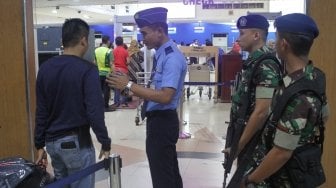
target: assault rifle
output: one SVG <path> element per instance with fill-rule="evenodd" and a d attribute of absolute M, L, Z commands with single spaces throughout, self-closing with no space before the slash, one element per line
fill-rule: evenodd
<path fill-rule="evenodd" d="M 225 170 L 224 175 L 223 188 L 227 187 L 226 186 L 226 183 L 227 177 L 231 170 L 233 162 L 235 159 L 238 151 L 238 144 L 241 136 L 244 130 L 245 126 L 245 120 L 240 118 L 234 121 L 233 119 L 231 120 L 228 128 L 226 141 L 225 148 L 225 149 L 230 148 L 230 149 L 229 153 L 226 153 L 224 154 L 225 158 L 223 164 L 223 166 Z"/>
<path fill-rule="evenodd" d="M 228 188 L 235 188 L 239 187 L 243 176 L 244 176 L 247 169 L 246 168 L 248 165 L 250 161 L 252 155 L 256 147 L 261 140 L 261 137 L 268 121 L 266 121 L 263 126 L 259 129 L 251 139 L 249 143 L 245 146 L 243 151 L 241 152 L 239 160 L 240 162 L 236 170 L 227 187 Z"/>
<path fill-rule="evenodd" d="M 225 148 L 226 149 L 230 148 L 230 152 L 228 153 L 224 153 L 224 161 L 222 164 L 225 170 L 224 175 L 223 188 L 227 187 L 226 186 L 227 177 L 231 170 L 234 159 L 235 161 L 237 151 L 238 149 L 238 144 L 245 127 L 245 116 L 250 103 L 249 102 L 249 98 L 248 100 L 249 92 L 248 94 L 242 97 L 242 103 L 245 104 L 240 107 L 238 115 L 234 115 L 234 114 L 231 110 L 230 115 L 230 120 L 229 125 L 227 129 Z M 235 78 L 233 92 L 236 92 L 240 83 L 241 79 L 241 72 L 237 73 Z"/>

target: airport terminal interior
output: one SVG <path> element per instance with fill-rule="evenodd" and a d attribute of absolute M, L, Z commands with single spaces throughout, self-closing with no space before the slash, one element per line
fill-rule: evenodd
<path fill-rule="evenodd" d="M 185 85 L 184 94 L 181 98 L 181 103 L 178 110 L 180 119 L 180 135 L 177 145 L 177 151 L 179 166 L 184 188 L 223 188 L 224 170 L 222 165 L 225 155 L 221 152 L 225 144 L 226 129 L 228 125 L 231 105 L 230 100 L 232 88 L 230 84 L 240 70 L 243 60 L 249 55 L 241 51 L 235 56 L 229 55 L 239 34 L 235 23 L 240 16 L 253 13 L 259 13 L 267 17 L 271 26 L 269 32 L 269 41 L 275 41 L 275 31 L 273 23 L 275 17 L 295 12 L 306 13 L 306 0 L 217 0 L 213 1 L 185 0 L 96 0 L 33 0 L 33 7 L 36 62 L 35 69 L 36 73 L 45 60 L 56 55 L 62 54 L 61 39 L 61 26 L 65 19 L 79 17 L 88 22 L 90 26 L 90 47 L 85 57 L 88 61 L 93 61 L 94 49 L 99 46 L 103 35 L 109 35 L 112 42 L 118 36 L 122 36 L 127 46 L 133 39 L 141 41 L 142 37 L 137 28 L 133 18 L 134 13 L 142 9 L 159 6 L 166 7 L 168 11 L 168 29 L 169 37 L 179 45 L 184 44 L 189 45 L 198 39 L 200 48 L 195 51 L 190 47 L 182 47 L 181 50 L 190 64 L 190 57 L 197 57 L 197 64 L 189 65 L 189 70 L 186 76 L 185 83 L 200 82 L 223 83 L 223 86 L 205 85 Z M 121 174 L 121 188 L 152 188 L 152 183 L 145 149 L 146 131 L 146 122 L 139 119 L 139 109 L 142 99 L 131 94 L 127 107 L 118 107 L 115 111 L 105 112 L 105 122 L 112 141 L 112 153 L 120 156 L 122 160 Z M 98 170 L 96 174 L 96 188 L 110 188 L 109 172 L 104 170 Z M 97 161 L 101 146 L 92 132 L 91 133 L 96 151 Z M 149 71 L 152 62 L 144 61 L 144 71 Z M 213 46 L 205 48 L 205 41 L 211 40 Z M 53 174 L 52 167 L 49 162 L 48 173 Z M 215 57 L 211 66 L 208 62 L 210 57 Z M 112 95 L 109 104 L 114 104 Z"/>
<path fill-rule="evenodd" d="M 238 32 L 235 26 L 236 18 L 249 12 L 264 12 L 272 25 L 273 18 L 287 12 L 299 10 L 304 13 L 304 1 L 298 1 L 296 9 L 292 7 L 284 10 L 279 10 L 279 4 L 283 1 L 258 1 L 251 3 L 250 1 L 224 2 L 215 3 L 211 1 L 174 1 L 161 4 L 153 4 L 121 3 L 99 5 L 95 4 L 84 6 L 57 6 L 44 5 L 45 1 L 37 0 L 35 19 L 37 23 L 38 53 L 40 58 L 39 65 L 50 56 L 57 55 L 59 47 L 55 48 L 53 38 L 61 31 L 57 26 L 63 19 L 55 18 L 56 14 L 65 16 L 72 11 L 72 15 L 84 16 L 95 33 L 94 38 L 95 48 L 99 43 L 102 35 L 109 35 L 112 41 L 115 36 L 123 36 L 126 43 L 133 39 L 142 40 L 134 25 L 132 14 L 143 7 L 154 6 L 167 6 L 168 10 L 169 26 L 170 39 L 176 40 L 179 45 L 182 41 L 188 45 L 197 39 L 200 46 L 204 46 L 206 40 L 211 40 L 215 47 L 221 48 L 224 53 L 228 53 L 232 48 L 234 43 L 238 36 Z M 225 144 L 225 137 L 229 119 L 230 101 L 230 94 L 231 88 L 222 88 L 214 86 L 191 86 L 185 85 L 185 94 L 182 98 L 183 103 L 180 107 L 180 138 L 177 143 L 178 161 L 184 187 L 189 188 L 222 188 L 224 177 L 224 170 L 222 164 L 225 156 L 221 151 Z M 119 108 L 115 111 L 105 113 L 105 119 L 109 134 L 112 139 L 112 153 L 119 154 L 122 159 L 121 178 L 121 184 L 123 188 L 133 188 L 137 187 L 146 188 L 152 187 L 149 167 L 145 152 L 146 126 L 145 121 L 137 121 L 137 107 L 141 99 L 133 96 L 128 108 Z M 186 82 L 230 82 L 241 67 L 233 64 L 241 64 L 244 53 L 239 54 L 240 60 L 228 57 L 224 60 L 220 56 L 215 48 L 215 52 L 211 51 L 196 53 L 198 66 L 202 67 L 200 72 L 195 74 L 195 69 L 190 68 L 186 78 Z M 103 188 L 109 186 L 109 177 L 107 171 L 101 170 L 96 173 L 96 187 Z M 214 62 L 215 67 L 208 67 L 206 62 L 209 55 L 218 56 L 217 63 Z M 107 12 L 107 16 L 100 16 L 100 20 L 88 14 L 100 8 L 102 12 Z M 183 7 L 187 10 L 182 14 L 177 12 L 173 5 Z M 96 152 L 98 154 L 100 145 L 94 137 Z M 191 49 L 182 49 L 185 55 L 192 53 Z M 100 23 L 105 19 L 115 19 L 110 23 Z M 274 40 L 274 28 L 270 33 L 269 38 Z M 228 61 L 224 71 L 221 65 L 223 61 Z M 213 13 L 204 17 L 205 11 L 212 11 Z M 114 104 L 112 96 L 109 104 Z M 47 22 L 54 22 L 51 26 Z M 51 166 L 48 170 L 52 173 Z M 111 11 L 116 15 L 111 15 Z M 187 36 L 186 31 L 190 32 Z"/>

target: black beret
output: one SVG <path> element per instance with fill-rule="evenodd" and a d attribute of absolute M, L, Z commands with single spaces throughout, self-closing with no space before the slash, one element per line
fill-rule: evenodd
<path fill-rule="evenodd" d="M 237 22 L 237 28 L 240 29 L 245 29 L 256 28 L 268 31 L 269 24 L 266 18 L 263 16 L 256 14 L 250 14 L 252 15 L 242 16 L 240 17 Z"/>
<path fill-rule="evenodd" d="M 166 8 L 160 7 L 155 7 L 157 8 L 152 8 L 143 10 L 138 12 L 134 15 L 135 22 L 136 22 L 139 28 L 140 28 L 151 25 L 155 23 L 167 23 L 167 14 L 168 10 Z"/>
<path fill-rule="evenodd" d="M 287 32 L 291 33 L 307 35 L 312 37 L 315 38 L 319 35 L 319 31 L 317 26 L 314 20 L 310 17 L 304 14 L 298 13 L 291 13 L 293 14 L 289 14 L 276 18 L 274 24 L 274 25 L 279 32 Z"/>

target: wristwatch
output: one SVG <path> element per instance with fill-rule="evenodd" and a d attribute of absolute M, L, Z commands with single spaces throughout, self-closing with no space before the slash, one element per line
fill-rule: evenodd
<path fill-rule="evenodd" d="M 125 88 L 129 90 L 130 90 L 132 85 L 133 85 L 133 82 L 131 81 L 129 81 Z"/>
<path fill-rule="evenodd" d="M 130 91 L 130 89 L 133 83 L 132 81 L 129 81 L 125 87 L 121 92 L 122 95 L 124 96 L 128 96 Z"/>

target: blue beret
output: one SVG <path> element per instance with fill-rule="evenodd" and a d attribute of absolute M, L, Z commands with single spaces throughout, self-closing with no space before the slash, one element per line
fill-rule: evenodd
<path fill-rule="evenodd" d="M 165 8 L 159 7 L 155 7 L 157 8 L 152 8 L 143 10 L 138 12 L 134 15 L 135 22 L 136 22 L 139 28 L 140 28 L 151 25 L 155 23 L 166 23 L 167 21 L 167 14 L 168 10 Z"/>
<path fill-rule="evenodd" d="M 256 14 L 250 14 L 252 15 L 242 16 L 240 17 L 237 22 L 237 28 L 240 29 L 245 29 L 256 28 L 268 31 L 269 24 L 266 18 L 263 16 Z"/>
<path fill-rule="evenodd" d="M 319 35 L 319 31 L 317 26 L 314 20 L 310 17 L 304 14 L 298 13 L 292 13 L 294 14 L 289 14 L 279 17 L 275 19 L 274 25 L 279 32 L 287 32 L 291 33 L 307 35 L 312 37 L 315 38 Z"/>

